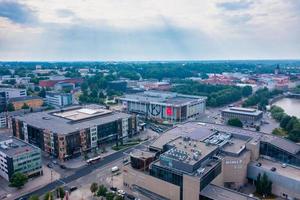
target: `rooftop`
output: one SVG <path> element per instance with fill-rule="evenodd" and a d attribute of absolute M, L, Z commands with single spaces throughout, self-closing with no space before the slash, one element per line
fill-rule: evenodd
<path fill-rule="evenodd" d="M 140 149 L 133 149 L 135 150 L 131 151 L 130 156 L 142 159 L 145 159 L 155 157 L 156 154 L 152 152 L 148 151 L 138 150 Z"/>
<path fill-rule="evenodd" d="M 255 115 L 255 116 L 258 115 L 262 114 L 262 111 L 255 109 L 246 108 L 238 107 L 229 107 L 224 109 L 223 108 L 222 112 L 227 112 L 240 114 Z"/>
<path fill-rule="evenodd" d="M 120 98 L 122 100 L 127 100 L 129 99 L 133 101 L 149 102 L 153 102 L 159 104 L 159 103 L 164 104 L 172 104 L 179 105 L 187 103 L 200 99 L 204 100 L 207 98 L 205 97 L 196 96 L 184 95 L 171 92 L 151 91 L 145 91 L 145 92 L 133 94 L 128 94 Z"/>
<path fill-rule="evenodd" d="M 19 102 L 31 100 L 36 100 L 37 99 L 42 100 L 42 98 L 38 96 L 22 96 L 24 97 L 19 97 L 11 98 L 10 97 L 9 102 Z"/>
<path fill-rule="evenodd" d="M 248 195 L 222 187 L 211 184 L 209 184 L 201 191 L 201 195 L 211 199 L 218 200 L 258 200 L 258 198 L 248 196 Z"/>
<path fill-rule="evenodd" d="M 191 165 L 192 165 L 205 158 L 212 152 L 216 150 L 217 149 L 217 145 L 208 145 L 203 142 L 195 140 L 191 140 L 188 138 L 180 137 L 167 144 L 174 148 L 171 149 L 163 154 L 166 157 L 183 162 L 185 162 Z"/>
<path fill-rule="evenodd" d="M 260 158 L 258 161 L 261 165 L 260 168 L 267 169 L 265 170 L 270 171 L 274 166 L 276 169 L 275 173 L 282 175 L 282 176 L 290 178 L 295 180 L 300 181 L 300 169 L 298 168 L 293 167 L 288 165 L 284 168 L 282 167 L 282 163 L 276 162 L 269 160 Z M 257 162 L 251 162 L 250 165 L 255 165 L 256 167 Z"/>
<path fill-rule="evenodd" d="M 38 150 L 38 148 L 31 145 L 23 141 L 13 137 L 9 137 L 1 135 L 0 136 L 0 152 L 2 152 L 6 154 L 7 156 L 12 157 L 28 152 L 35 150 Z"/>
<path fill-rule="evenodd" d="M 0 92 L 5 91 L 19 91 L 26 90 L 26 89 L 12 88 L 0 88 Z"/>
<path fill-rule="evenodd" d="M 102 116 L 111 113 L 112 111 L 105 109 L 98 108 L 94 109 L 88 108 L 79 108 L 77 109 L 68 110 L 64 111 L 56 112 L 51 113 L 55 116 L 56 116 L 71 120 L 72 121 L 76 121 L 90 118 L 98 116 Z"/>
<path fill-rule="evenodd" d="M 162 150 L 164 145 L 169 142 L 181 136 L 185 137 L 186 135 L 192 139 L 203 141 L 211 135 L 217 132 L 230 133 L 236 138 L 242 139 L 251 140 L 255 142 L 260 141 L 268 142 L 277 147 L 290 153 L 295 155 L 300 153 L 300 145 L 286 139 L 281 138 L 273 135 L 260 132 L 243 129 L 224 125 L 198 122 L 191 122 L 191 121 L 186 123 L 177 125 L 177 126 L 161 135 L 150 145 L 150 148 L 160 150 Z"/>
<path fill-rule="evenodd" d="M 61 112 L 58 110 L 54 111 L 31 113 L 20 116 L 14 117 L 21 121 L 25 121 L 29 125 L 33 126 L 40 129 L 44 129 L 58 134 L 66 134 L 70 133 L 75 132 L 82 129 L 89 128 L 93 126 L 100 125 L 108 123 L 124 118 L 129 118 L 131 115 L 124 113 L 107 111 L 103 111 L 101 106 L 94 105 L 84 106 L 76 106 L 70 107 Z"/>

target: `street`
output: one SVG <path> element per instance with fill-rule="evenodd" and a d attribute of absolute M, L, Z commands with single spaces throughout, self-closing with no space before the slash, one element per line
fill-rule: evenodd
<path fill-rule="evenodd" d="M 15 199 L 26 198 L 24 199 L 28 198 L 33 194 L 41 196 L 49 191 L 51 191 L 58 187 L 66 185 L 84 176 L 86 176 L 90 174 L 96 170 L 97 169 L 102 168 L 106 166 L 106 167 L 117 160 L 121 160 L 122 159 L 127 155 L 123 153 L 129 152 L 133 149 L 142 149 L 144 148 L 151 143 L 151 140 L 150 140 L 133 147 L 131 147 L 128 149 L 124 149 L 117 152 L 109 155 L 103 158 L 102 160 L 95 164 L 89 165 L 84 166 L 74 171 L 74 173 L 70 175 L 54 181 L 54 182 L 50 183 L 45 186 L 41 188 Z"/>

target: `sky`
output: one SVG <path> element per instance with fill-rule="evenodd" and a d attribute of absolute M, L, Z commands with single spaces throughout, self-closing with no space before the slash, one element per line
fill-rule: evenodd
<path fill-rule="evenodd" d="M 0 61 L 100 61 L 113 60 L 117 61 L 144 60 L 203 60 L 264 59 L 300 59 L 300 0 L 0 0 Z"/>

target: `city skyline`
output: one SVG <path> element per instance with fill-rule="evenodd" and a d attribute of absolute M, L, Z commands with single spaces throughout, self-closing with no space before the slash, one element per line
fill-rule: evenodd
<path fill-rule="evenodd" d="M 0 61 L 55 61 L 124 60 L 205 60 L 264 59 L 300 59 L 300 53 L 300 2 L 296 0 L 269 0 L 265 1 L 255 0 L 239 1 L 228 0 L 184 1 L 180 0 L 174 1 L 140 1 L 136 0 L 112 1 L 81 0 L 60 2 L 56 0 L 48 1 L 29 0 L 25 1 L 19 0 L 0 0 Z"/>

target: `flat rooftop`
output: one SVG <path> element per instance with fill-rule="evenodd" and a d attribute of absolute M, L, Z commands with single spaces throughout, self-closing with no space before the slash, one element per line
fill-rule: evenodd
<path fill-rule="evenodd" d="M 61 134 L 67 134 L 75 132 L 79 130 L 116 121 L 116 120 L 120 119 L 129 118 L 130 116 L 129 114 L 118 112 L 112 112 L 110 111 L 103 115 L 104 110 L 99 116 L 98 109 L 104 109 L 100 106 L 92 105 L 94 106 L 84 106 L 86 107 L 78 106 L 70 107 L 61 112 L 61 115 L 59 110 L 54 111 L 31 113 L 15 117 L 15 119 L 26 122 L 27 124 L 36 128 L 50 131 L 54 133 Z M 71 115 L 73 116 L 67 115 L 74 111 L 78 112 L 80 110 L 79 115 Z M 90 109 L 94 109 L 96 113 L 90 111 Z"/>
<path fill-rule="evenodd" d="M 2 152 L 6 154 L 7 156 L 12 157 L 17 156 L 17 155 L 32 151 L 34 151 L 38 150 L 38 148 L 14 137 L 9 137 L 1 135 L 0 136 L 0 152 Z"/>
<path fill-rule="evenodd" d="M 158 150 L 162 150 L 164 145 L 169 142 L 179 137 L 183 137 L 187 136 L 193 139 L 203 141 L 211 135 L 217 132 L 222 132 L 229 133 L 235 135 L 234 137 L 244 137 L 254 142 L 262 141 L 267 142 L 273 145 L 294 155 L 299 155 L 300 151 L 300 145 L 293 142 L 289 140 L 278 137 L 273 135 L 260 132 L 243 129 L 230 126 L 223 125 L 217 124 L 206 123 L 194 121 L 190 121 L 183 124 L 179 124 L 172 129 L 169 130 L 158 137 L 150 146 L 150 148 Z"/>
<path fill-rule="evenodd" d="M 284 168 L 282 167 L 282 163 L 272 161 L 265 159 L 260 158 L 257 162 L 251 162 L 250 165 L 256 165 L 259 161 L 262 165 L 259 167 L 271 172 L 271 168 L 273 167 L 277 168 L 276 169 L 275 173 L 279 174 L 285 177 L 296 180 L 300 182 L 300 169 L 298 168 L 293 167 L 288 165 Z"/>
<path fill-rule="evenodd" d="M 151 91 L 145 91 L 147 92 L 143 92 L 134 94 L 128 94 L 120 98 L 122 100 L 129 100 L 137 102 L 150 102 L 158 104 L 160 103 L 163 104 L 167 104 L 180 105 L 184 104 L 200 99 L 205 100 L 206 98 L 207 97 L 196 96 L 184 95 L 176 93 L 171 92 Z"/>
<path fill-rule="evenodd" d="M 190 140 L 184 138 L 184 137 L 180 137 L 176 139 L 167 144 L 173 147 L 173 148 L 163 154 L 165 157 L 169 157 L 171 159 L 178 160 L 182 162 L 185 162 L 191 165 L 193 165 L 199 161 L 205 158 L 211 153 L 217 149 L 219 147 L 216 145 L 207 145 L 203 142 L 195 140 Z"/>
<path fill-rule="evenodd" d="M 98 116 L 102 116 L 111 113 L 112 111 L 106 109 L 96 108 L 95 109 L 89 108 L 80 108 L 76 109 L 68 110 L 60 112 L 56 112 L 52 113 L 53 115 L 67 119 L 71 120 L 72 121 L 76 121 L 90 118 Z"/>
<path fill-rule="evenodd" d="M 41 97 L 37 96 L 23 96 L 21 97 L 17 97 L 11 98 L 10 97 L 9 102 L 19 102 L 33 100 L 43 100 Z"/>
<path fill-rule="evenodd" d="M 201 191 L 201 195 L 211 199 L 218 200 L 257 200 L 259 199 L 255 197 L 251 197 L 245 194 L 222 187 L 211 184 L 209 184 Z"/>
<path fill-rule="evenodd" d="M 262 111 L 255 109 L 248 108 L 236 107 L 230 107 L 223 109 L 222 112 L 233 113 L 239 114 L 250 115 L 256 116 L 262 114 Z"/>
<path fill-rule="evenodd" d="M 142 159 L 146 159 L 150 158 L 155 157 L 156 154 L 152 152 L 148 151 L 138 150 L 140 149 L 134 149 L 134 150 L 130 152 L 130 156 Z"/>

